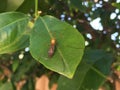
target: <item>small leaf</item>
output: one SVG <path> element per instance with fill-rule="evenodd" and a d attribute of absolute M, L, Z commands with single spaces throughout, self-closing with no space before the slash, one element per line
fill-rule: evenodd
<path fill-rule="evenodd" d="M 74 28 L 70 25 L 55 18 L 51 16 L 45 16 L 43 17 L 39 17 L 36 22 L 33 31 L 30 36 L 30 51 L 33 57 L 41 63 L 46 67 L 49 69 L 59 73 L 60 74 L 65 75 L 67 77 L 72 78 L 78 65 L 80 62 L 83 55 L 83 51 L 85 46 L 84 44 L 84 40 L 81 34 Z M 48 56 L 48 51 L 50 47 L 50 42 L 53 37 L 56 41 L 56 45 L 54 54 L 50 59 Z"/>
<path fill-rule="evenodd" d="M 28 35 L 26 34 L 27 30 L 26 29 L 28 22 L 29 19 L 28 16 L 25 15 L 21 13 L 13 12 L 6 12 L 8 13 L 4 13 L 0 14 L 0 54 L 9 53 L 16 51 L 22 48 L 27 47 L 25 46 L 29 44 L 28 43 L 27 41 L 28 39 Z"/>

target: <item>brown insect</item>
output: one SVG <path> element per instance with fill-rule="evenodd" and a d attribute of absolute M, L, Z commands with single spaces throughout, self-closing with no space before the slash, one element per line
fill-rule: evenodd
<path fill-rule="evenodd" d="M 50 47 L 48 51 L 48 57 L 50 57 L 50 58 L 54 55 L 56 43 L 56 41 L 53 37 L 53 39 L 51 39 Z"/>

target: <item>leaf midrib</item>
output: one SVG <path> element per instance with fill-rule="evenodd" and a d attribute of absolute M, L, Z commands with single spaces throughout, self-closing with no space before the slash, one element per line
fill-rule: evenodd
<path fill-rule="evenodd" d="M 70 72 L 71 71 L 68 64 L 67 63 L 63 55 L 61 49 L 60 51 L 59 46 L 56 47 L 59 53 L 62 58 L 64 65 L 68 70 Z M 44 25 L 47 31 L 50 36 L 51 39 L 54 38 L 48 27 L 46 23 L 42 18 L 41 16 L 40 18 Z"/>

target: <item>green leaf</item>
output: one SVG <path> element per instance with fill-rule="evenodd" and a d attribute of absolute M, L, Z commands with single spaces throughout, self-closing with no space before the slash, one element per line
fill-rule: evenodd
<path fill-rule="evenodd" d="M 13 90 L 13 88 L 12 83 L 8 82 L 6 82 L 6 83 L 1 86 L 0 85 L 0 90 Z"/>
<path fill-rule="evenodd" d="M 33 74 L 30 72 L 35 71 L 34 68 L 36 64 L 36 61 L 34 60 L 29 56 L 26 57 L 26 55 L 23 60 L 22 60 L 20 64 L 19 62 L 19 65 L 14 73 L 13 75 L 12 73 L 12 79 L 15 83 L 16 80 L 16 82 L 24 78 L 24 76 L 28 73 L 30 74 L 28 75 Z"/>
<path fill-rule="evenodd" d="M 58 89 L 56 90 L 79 90 L 82 83 L 86 74 L 90 67 L 88 65 L 81 62 L 81 63 L 78 67 L 78 69 L 77 69 L 75 74 L 73 78 L 71 79 L 69 79 L 63 76 L 61 76 L 58 82 Z"/>
<path fill-rule="evenodd" d="M 85 0 L 70 0 L 70 4 L 74 7 L 72 8 L 77 8 L 78 9 L 82 12 L 86 12 L 87 8 L 86 7 L 82 5 L 82 2 Z"/>
<path fill-rule="evenodd" d="M 19 65 L 19 60 L 13 60 L 12 67 L 13 72 L 15 72 L 17 69 Z"/>
<path fill-rule="evenodd" d="M 0 0 L 0 12 L 4 12 L 6 10 L 7 6 L 7 0 Z"/>
<path fill-rule="evenodd" d="M 21 13 L 13 12 L 9 12 L 5 13 L 1 13 L 0 16 L 0 54 L 9 53 L 16 51 L 27 46 L 28 45 L 28 41 L 26 40 L 28 40 L 27 29 L 26 31 L 28 22 L 29 19 L 28 16 L 25 15 Z"/>
<path fill-rule="evenodd" d="M 21 90 L 34 90 L 35 89 L 34 85 L 35 83 L 33 78 L 29 78 L 29 80 L 27 80 L 27 81 L 23 86 Z"/>
<path fill-rule="evenodd" d="M 60 74 L 64 75 L 69 78 L 72 78 L 78 65 L 80 62 L 83 55 L 83 51 L 85 46 L 84 44 L 84 40 L 81 34 L 74 28 L 70 25 L 65 22 L 63 22 L 51 16 L 45 16 L 43 17 L 39 17 L 36 22 L 34 27 L 33 31 L 30 36 L 30 51 L 33 57 L 41 63 L 46 67 L 49 69 L 59 73 Z M 55 38 L 56 42 L 56 46 L 55 51 L 53 57 L 49 58 L 48 55 L 48 51 L 50 47 L 50 42 L 52 38 Z"/>
<path fill-rule="evenodd" d="M 25 0 L 0 0 L 0 12 L 4 12 L 4 11 L 14 11 L 19 8 L 20 6 L 22 6 L 21 4 L 25 2 Z M 30 7 L 30 5 L 26 5 Z M 24 9 L 25 9 L 25 6 Z M 34 2 L 32 1 L 32 2 Z M 34 4 L 34 3 L 33 3 Z"/>
<path fill-rule="evenodd" d="M 99 50 L 101 51 L 97 50 L 89 50 L 91 51 L 86 50 L 85 54 L 82 61 L 78 67 L 74 76 L 73 79 L 69 79 L 63 76 L 61 76 L 58 82 L 58 89 L 56 90 L 92 90 L 90 89 L 94 90 L 98 90 L 98 89 L 102 83 L 106 80 L 107 75 L 110 73 L 110 69 L 112 62 L 113 58 L 112 58 L 111 54 L 108 54 L 103 51 Z M 94 61 L 92 60 L 93 58 L 94 60 Z M 98 55 L 99 52 L 99 57 Z M 102 54 L 103 52 L 103 56 Z M 98 60 L 97 58 L 98 56 Z M 89 59 L 89 63 L 88 61 Z"/>
<path fill-rule="evenodd" d="M 7 0 L 7 6 L 6 10 L 9 11 L 14 11 L 25 1 L 23 0 Z"/>
<path fill-rule="evenodd" d="M 112 7 L 113 6 L 117 8 L 120 9 L 120 3 L 112 3 Z"/>
<path fill-rule="evenodd" d="M 34 10 L 35 5 L 34 7 L 35 3 L 34 4 L 35 0 L 24 0 L 24 1 L 21 6 L 16 10 L 20 12 L 26 13 L 30 12 L 31 9 Z"/>

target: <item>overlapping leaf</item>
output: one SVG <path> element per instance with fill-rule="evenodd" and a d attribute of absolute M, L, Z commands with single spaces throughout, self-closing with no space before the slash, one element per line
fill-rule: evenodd
<path fill-rule="evenodd" d="M 110 69 L 113 58 L 111 55 L 112 54 L 108 54 L 100 50 L 89 50 L 91 51 L 86 50 L 86 52 L 82 61 L 78 67 L 74 77 L 72 78 L 74 79 L 69 79 L 63 76 L 61 76 L 58 82 L 58 89 L 56 90 L 92 90 L 90 89 L 94 90 L 98 90 L 98 89 L 102 83 L 106 80 L 106 76 L 110 73 Z"/>
<path fill-rule="evenodd" d="M 28 22 L 29 18 L 25 15 L 21 13 L 13 12 L 6 12 L 8 13 L 4 13 L 0 14 L 0 54 L 9 53 L 16 51 L 26 46 L 28 42 L 26 42 L 28 39 L 28 35 L 25 33 L 27 32 L 26 29 Z"/>

